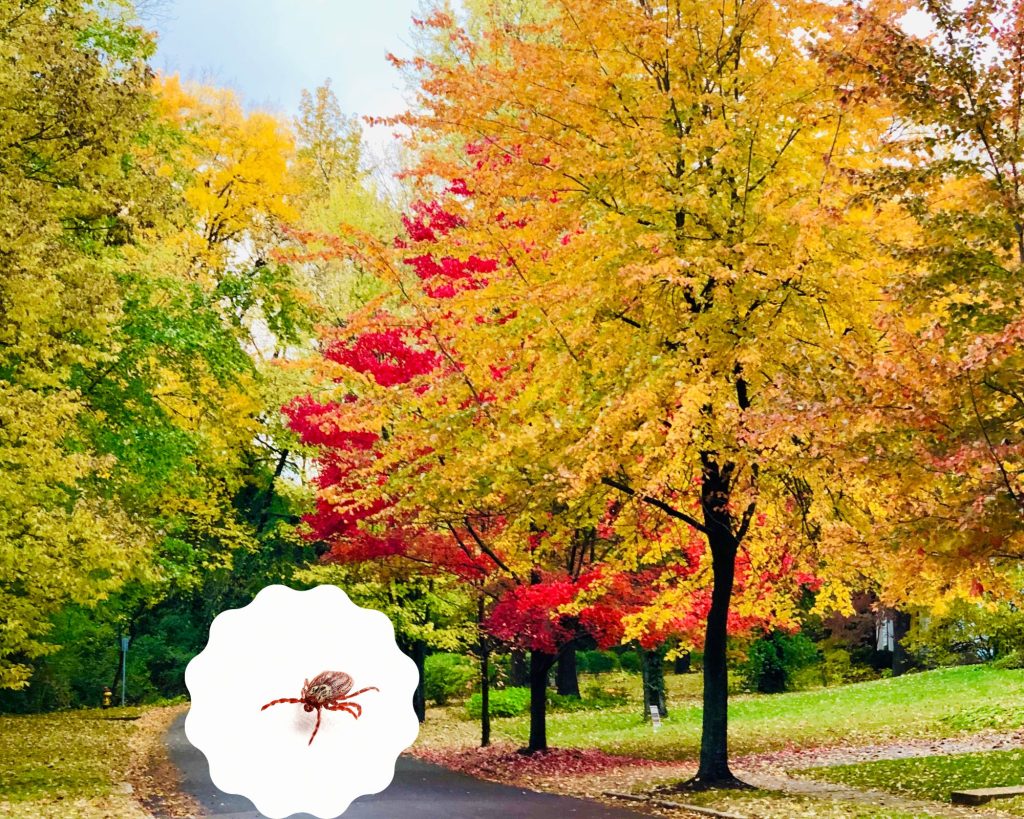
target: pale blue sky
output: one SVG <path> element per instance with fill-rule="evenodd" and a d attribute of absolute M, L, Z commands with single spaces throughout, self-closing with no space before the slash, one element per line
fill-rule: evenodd
<path fill-rule="evenodd" d="M 194 0 L 163 0 L 150 23 L 160 35 L 158 52 L 153 64 L 158 70 L 181 73 L 181 77 L 231 87 L 240 93 L 247 105 L 290 114 L 296 112 L 301 88 L 315 88 L 329 76 L 342 107 L 348 113 L 383 115 L 404 111 L 402 78 L 384 58 L 387 51 L 408 55 L 412 15 L 419 7 L 419 0 Z"/>

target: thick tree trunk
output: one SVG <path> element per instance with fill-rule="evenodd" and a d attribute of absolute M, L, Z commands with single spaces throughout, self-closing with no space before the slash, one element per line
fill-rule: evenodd
<path fill-rule="evenodd" d="M 648 722 L 651 718 L 651 706 L 657 705 L 660 717 L 668 716 L 666 701 L 663 656 L 659 650 L 651 650 L 641 649 L 644 702 L 644 720 Z"/>
<path fill-rule="evenodd" d="M 911 666 L 910 658 L 903 643 L 904 638 L 910 629 L 911 621 L 911 614 L 893 609 L 893 644 L 892 673 L 894 677 L 899 676 L 906 672 Z"/>
<path fill-rule="evenodd" d="M 538 651 L 532 651 L 530 662 L 530 687 L 531 691 L 530 708 L 530 729 L 528 745 L 525 750 L 527 754 L 547 750 L 546 725 L 546 702 L 548 674 L 555 659 L 553 655 Z"/>
<path fill-rule="evenodd" d="M 574 645 L 568 645 L 558 657 L 556 676 L 556 690 L 559 695 L 581 698 L 579 686 L 576 650 Z"/>
<path fill-rule="evenodd" d="M 510 674 L 509 685 L 512 687 L 527 687 L 529 684 L 529 673 L 525 650 L 518 648 L 512 650 L 510 661 Z"/>
<path fill-rule="evenodd" d="M 490 743 L 490 733 L 491 729 L 489 707 L 489 646 L 487 637 L 483 627 L 485 608 L 483 599 L 481 596 L 478 606 L 479 651 L 481 682 L 481 747 L 487 747 Z"/>
<path fill-rule="evenodd" d="M 703 787 L 732 784 L 736 781 L 729 767 L 727 738 L 728 718 L 728 676 L 726 651 L 727 621 L 734 576 L 736 547 L 734 543 L 712 541 L 713 590 L 711 608 L 707 618 L 703 667 L 703 707 L 702 736 L 699 769 L 692 785 Z"/>
<path fill-rule="evenodd" d="M 706 624 L 703 670 L 703 703 L 701 748 L 697 775 L 686 785 L 692 790 L 719 787 L 746 787 L 731 772 L 728 762 L 728 700 L 727 625 L 735 572 L 735 561 L 739 543 L 733 528 L 733 521 L 727 505 L 730 499 L 730 477 L 734 468 L 732 464 L 719 465 L 712 453 L 704 453 L 701 501 L 705 532 L 712 557 L 712 601 Z"/>

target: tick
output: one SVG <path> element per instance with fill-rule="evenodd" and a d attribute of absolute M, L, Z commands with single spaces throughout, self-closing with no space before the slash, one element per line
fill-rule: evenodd
<path fill-rule="evenodd" d="M 274 700 L 262 706 L 261 711 L 273 705 L 284 703 L 302 704 L 306 712 L 317 711 L 316 724 L 308 744 L 312 743 L 320 726 L 321 709 L 332 711 L 346 711 L 358 719 L 362 712 L 360 704 L 350 701 L 356 696 L 368 691 L 380 691 L 376 686 L 367 687 L 353 693 L 349 693 L 353 685 L 353 680 L 348 673 L 337 671 L 325 671 L 315 676 L 312 681 L 305 679 L 300 698 L 283 698 Z"/>

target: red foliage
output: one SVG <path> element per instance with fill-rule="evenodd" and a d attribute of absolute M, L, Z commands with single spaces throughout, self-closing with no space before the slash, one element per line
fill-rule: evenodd
<path fill-rule="evenodd" d="M 679 763 L 612 755 L 599 750 L 587 749 L 555 749 L 528 755 L 522 754 L 509 746 L 493 745 L 487 748 L 455 749 L 439 750 L 414 746 L 412 753 L 421 759 L 474 777 L 511 784 L 520 784 L 526 779 L 539 776 L 550 777 L 594 774 L 629 767 L 642 767 L 653 768 L 675 766 Z"/>
<path fill-rule="evenodd" d="M 329 343 L 323 353 L 325 358 L 350 367 L 358 372 L 370 374 L 382 386 L 394 386 L 406 383 L 416 377 L 430 372 L 436 368 L 439 362 L 437 354 L 432 351 L 411 346 L 406 340 L 408 334 L 400 329 L 390 328 L 382 330 L 364 333 L 354 341 Z"/>
<path fill-rule="evenodd" d="M 379 436 L 369 431 L 342 429 L 335 420 L 338 405 L 331 403 L 324 404 L 307 395 L 295 398 L 281 409 L 289 420 L 289 427 L 299 434 L 303 444 L 341 450 L 369 450 L 377 441 Z"/>
<path fill-rule="evenodd" d="M 573 601 L 582 592 L 587 590 L 601 572 L 595 569 L 574 579 L 563 573 L 550 573 L 540 576 L 536 582 L 525 586 L 514 586 L 503 595 L 486 621 L 487 631 L 498 639 L 528 650 L 554 654 L 565 644 L 579 635 L 581 624 L 577 618 L 558 614 L 555 610 Z M 596 639 L 604 636 L 599 633 L 591 635 Z M 595 619 L 592 624 L 597 628 L 600 623 Z"/>
<path fill-rule="evenodd" d="M 463 225 L 463 220 L 456 215 L 446 211 L 440 203 L 435 201 L 430 203 L 418 202 L 412 204 L 412 216 L 407 215 L 402 217 L 402 222 L 407 234 L 412 241 L 419 242 L 436 242 L 439 236 L 445 236 L 454 229 Z"/>
<path fill-rule="evenodd" d="M 463 291 L 480 289 L 487 286 L 488 280 L 484 274 L 493 273 L 497 268 L 497 262 L 493 260 L 485 260 L 471 254 L 465 261 L 448 256 L 442 257 L 439 262 L 430 253 L 405 259 L 405 263 L 411 266 L 419 278 L 424 282 L 423 291 L 432 298 L 441 299 L 450 298 Z"/>

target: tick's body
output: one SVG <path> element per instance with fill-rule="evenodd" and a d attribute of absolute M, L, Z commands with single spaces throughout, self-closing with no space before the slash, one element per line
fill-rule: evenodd
<path fill-rule="evenodd" d="M 261 711 L 273 705 L 284 703 L 302 704 L 306 712 L 317 711 L 317 721 L 308 744 L 311 744 L 319 728 L 322 708 L 332 711 L 346 711 L 358 719 L 362 712 L 361 706 L 351 700 L 358 695 L 371 690 L 380 691 L 374 686 L 367 687 L 353 693 L 349 693 L 353 685 L 353 680 L 348 673 L 337 671 L 325 671 L 314 677 L 312 681 L 305 679 L 300 698 L 285 698 L 274 700 L 261 707 Z"/>

